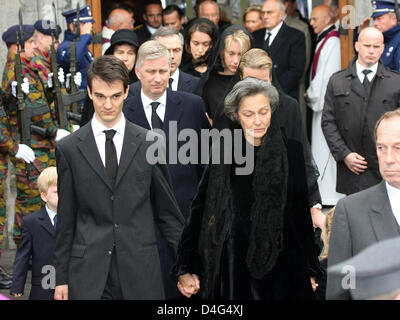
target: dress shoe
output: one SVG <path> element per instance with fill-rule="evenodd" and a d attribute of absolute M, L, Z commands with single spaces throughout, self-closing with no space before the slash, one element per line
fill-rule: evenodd
<path fill-rule="evenodd" d="M 11 280 L 7 280 L 3 278 L 1 278 L 0 281 L 0 289 L 9 289 L 11 288 L 12 282 Z"/>
<path fill-rule="evenodd" d="M 12 275 L 7 272 L 1 265 L 0 267 L 0 278 L 2 278 L 8 280 L 12 280 Z"/>

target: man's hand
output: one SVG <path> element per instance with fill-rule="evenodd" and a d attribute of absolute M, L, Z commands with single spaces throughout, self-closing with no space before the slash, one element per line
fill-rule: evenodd
<path fill-rule="evenodd" d="M 18 298 L 22 296 L 22 293 L 15 293 L 14 292 L 13 297 Z"/>
<path fill-rule="evenodd" d="M 57 300 L 68 300 L 68 285 L 60 285 L 55 287 L 54 299 Z"/>
<path fill-rule="evenodd" d="M 344 162 L 350 171 L 351 171 L 357 175 L 364 172 L 367 168 L 368 163 L 365 160 L 365 158 L 358 154 L 354 152 L 351 153 L 350 153 L 344 158 Z"/>
<path fill-rule="evenodd" d="M 310 277 L 310 279 L 313 291 L 315 292 L 318 286 L 314 277 Z"/>
<path fill-rule="evenodd" d="M 304 97 L 303 95 L 304 99 L 304 100 L 308 105 L 310 102 L 309 98 L 307 94 L 308 93 L 304 93 Z"/>
<path fill-rule="evenodd" d="M 19 144 L 17 153 L 15 156 L 17 159 L 21 159 L 25 161 L 26 163 L 30 163 L 34 161 L 35 157 L 34 151 L 28 146 L 24 144 Z"/>
<path fill-rule="evenodd" d="M 362 30 L 370 26 L 371 17 L 370 19 L 370 17 L 366 17 L 360 24 L 358 30 L 358 34 L 360 34 Z"/>
<path fill-rule="evenodd" d="M 193 295 L 197 294 L 197 293 L 200 289 L 200 282 L 198 277 L 196 274 L 192 274 L 186 273 L 186 274 L 179 276 L 177 287 L 182 294 L 188 298 L 189 298 Z"/>
<path fill-rule="evenodd" d="M 93 23 L 92 22 L 88 22 L 82 25 L 81 23 L 80 30 L 80 34 L 82 35 L 86 34 L 90 34 L 92 31 L 93 27 Z"/>
<path fill-rule="evenodd" d="M 326 218 L 321 209 L 317 208 L 312 208 L 310 209 L 312 218 L 313 226 L 315 228 L 317 227 L 321 229 L 322 231 L 325 227 L 325 222 Z"/>

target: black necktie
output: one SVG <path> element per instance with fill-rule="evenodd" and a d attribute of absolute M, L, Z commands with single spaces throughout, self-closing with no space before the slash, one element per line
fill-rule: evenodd
<path fill-rule="evenodd" d="M 173 78 L 169 78 L 169 87 L 172 91 L 172 88 Z"/>
<path fill-rule="evenodd" d="M 163 129 L 163 123 L 161 119 L 159 117 L 156 111 L 160 103 L 158 102 L 152 102 L 151 104 L 152 108 L 152 112 L 151 121 L 152 129 Z"/>
<path fill-rule="evenodd" d="M 267 50 L 270 46 L 270 42 L 271 32 L 267 31 L 268 37 L 267 35 L 266 44 L 266 45 Z"/>
<path fill-rule="evenodd" d="M 54 227 L 55 228 L 56 228 L 57 220 L 57 214 L 56 214 L 53 219 Z"/>
<path fill-rule="evenodd" d="M 116 177 L 117 176 L 118 166 L 118 162 L 116 150 L 113 140 L 114 134 L 115 136 L 116 131 L 111 129 L 112 130 L 105 130 L 104 132 L 106 136 L 105 153 L 105 165 L 106 171 L 108 175 L 112 186 L 114 186 Z"/>
<path fill-rule="evenodd" d="M 366 69 L 365 68 L 362 72 L 364 75 L 363 83 L 362 83 L 365 89 L 369 89 L 368 88 L 370 84 L 370 82 L 367 76 L 367 75 L 373 71 Z"/>

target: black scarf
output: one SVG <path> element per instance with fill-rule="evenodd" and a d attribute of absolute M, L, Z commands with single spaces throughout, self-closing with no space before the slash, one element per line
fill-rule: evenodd
<path fill-rule="evenodd" d="M 247 263 L 251 276 L 256 279 L 262 279 L 274 266 L 283 246 L 282 235 L 287 192 L 288 164 L 286 148 L 274 113 L 271 119 L 271 124 L 257 154 L 253 182 L 254 202 L 251 209 L 251 229 L 249 237 L 249 246 L 247 252 Z M 201 253 L 204 270 L 203 290 L 207 297 L 212 289 L 218 257 L 218 253 L 230 228 L 232 211 L 234 207 L 232 199 L 231 174 L 231 164 L 223 164 L 222 159 L 221 164 L 210 164 L 209 178 L 199 242 L 199 249 Z M 221 143 L 220 154 L 223 159 L 223 143 Z"/>

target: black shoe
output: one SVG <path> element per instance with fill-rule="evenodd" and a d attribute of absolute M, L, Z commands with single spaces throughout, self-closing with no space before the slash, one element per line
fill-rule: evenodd
<path fill-rule="evenodd" d="M 12 280 L 12 275 L 7 272 L 1 265 L 0 267 L 0 278 L 2 278 L 8 280 Z"/>
<path fill-rule="evenodd" d="M 0 280 L 0 289 L 10 289 L 12 284 L 12 281 L 11 280 L 7 280 L 3 278 L 3 279 Z"/>

